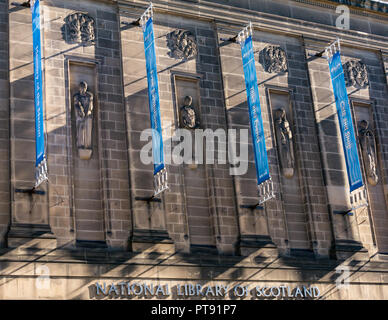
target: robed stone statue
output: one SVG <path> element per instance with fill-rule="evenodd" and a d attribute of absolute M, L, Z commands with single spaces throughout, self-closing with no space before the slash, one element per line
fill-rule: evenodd
<path fill-rule="evenodd" d="M 294 162 L 293 137 L 289 122 L 286 117 L 286 113 L 284 109 L 277 109 L 275 112 L 275 128 L 277 144 L 280 163 L 283 175 L 288 178 L 291 178 L 294 174 Z"/>
<path fill-rule="evenodd" d="M 93 118 L 93 94 L 88 91 L 88 87 L 86 82 L 82 81 L 79 85 L 79 92 L 73 96 L 76 120 L 77 142 L 77 146 L 79 153 L 80 158 L 84 160 L 90 159 L 92 154 L 92 140 Z"/>
<path fill-rule="evenodd" d="M 377 168 L 377 157 L 375 137 L 373 131 L 369 127 L 369 122 L 365 120 L 362 120 L 359 125 L 360 126 L 359 133 L 359 139 L 361 147 L 363 159 L 364 161 L 366 172 L 368 182 L 372 185 L 377 185 L 378 181 Z"/>
<path fill-rule="evenodd" d="M 186 96 L 184 100 L 184 104 L 180 109 L 180 123 L 182 128 L 193 129 L 198 128 L 199 126 L 199 118 L 193 106 L 192 105 L 193 100 L 191 96 Z"/>

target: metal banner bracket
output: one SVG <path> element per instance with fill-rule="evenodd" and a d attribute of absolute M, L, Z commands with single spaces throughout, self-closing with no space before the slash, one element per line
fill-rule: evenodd
<path fill-rule="evenodd" d="M 220 38 L 220 40 L 224 42 L 237 43 L 237 39 L 238 35 L 235 35 L 235 36 L 228 38 Z"/>
<path fill-rule="evenodd" d="M 353 209 L 348 209 L 350 210 L 342 211 L 333 211 L 334 214 L 337 214 L 345 216 L 345 215 L 352 216 L 353 216 Z"/>
<path fill-rule="evenodd" d="M 144 201 L 148 203 L 153 202 L 157 202 L 159 203 L 163 201 L 160 198 L 156 198 L 154 195 L 150 197 L 135 197 L 135 200 L 138 201 Z"/>
<path fill-rule="evenodd" d="M 23 7 L 30 8 L 31 6 L 31 0 L 28 0 L 22 3 L 12 2 L 11 5 Z"/>
<path fill-rule="evenodd" d="M 140 27 L 140 18 L 137 18 L 139 19 L 133 21 L 133 22 L 127 24 L 130 25 L 136 26 Z"/>
<path fill-rule="evenodd" d="M 262 204 L 260 203 L 255 203 L 257 204 L 249 205 L 240 205 L 240 208 L 253 210 L 257 209 L 258 210 L 264 210 L 264 207 L 260 205 Z"/>
<path fill-rule="evenodd" d="M 47 193 L 44 191 L 40 190 L 36 190 L 35 186 L 34 188 L 29 189 L 25 189 L 17 188 L 15 190 L 14 189 L 15 193 L 23 193 L 31 195 L 34 194 L 40 195 L 44 195 Z"/>

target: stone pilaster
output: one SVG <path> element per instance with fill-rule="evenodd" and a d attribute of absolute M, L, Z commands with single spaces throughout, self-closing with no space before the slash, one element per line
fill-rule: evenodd
<path fill-rule="evenodd" d="M 309 73 L 311 90 L 313 98 L 313 105 L 319 136 L 319 143 L 328 199 L 328 203 L 331 217 L 334 238 L 333 249 L 337 258 L 346 258 L 356 252 L 366 253 L 366 250 L 360 241 L 360 236 L 356 215 L 347 215 L 342 213 L 348 211 L 351 207 L 349 199 L 349 187 L 339 125 L 337 115 L 334 95 L 330 77 L 328 63 L 325 57 L 320 57 L 314 56 L 324 49 L 327 43 L 312 40 L 305 38 L 305 44 L 307 64 Z"/>

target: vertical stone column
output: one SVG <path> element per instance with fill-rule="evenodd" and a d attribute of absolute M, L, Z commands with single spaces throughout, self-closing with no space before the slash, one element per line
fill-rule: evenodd
<path fill-rule="evenodd" d="M 124 9 L 121 17 L 122 27 L 121 35 L 123 58 L 124 80 L 127 114 L 130 165 L 131 171 L 132 195 L 134 206 L 134 236 L 138 238 L 142 233 L 147 235 L 149 241 L 160 242 L 171 237 L 177 250 L 190 251 L 190 242 L 185 193 L 183 165 L 172 163 L 167 166 L 170 189 L 161 196 L 162 203 L 152 202 L 148 204 L 135 198 L 151 196 L 153 192 L 152 164 L 145 165 L 140 158 L 140 150 L 148 143 L 140 140 L 141 131 L 150 127 L 149 121 L 147 82 L 145 66 L 143 36 L 141 28 L 130 25 L 143 13 L 141 9 L 130 13 Z M 165 153 L 169 151 L 166 146 L 171 145 L 173 149 L 177 143 L 172 139 L 178 127 L 173 75 L 178 73 L 183 77 L 198 77 L 202 129 L 209 129 L 213 132 L 219 128 L 226 129 L 222 91 L 214 28 L 211 23 L 190 19 L 174 19 L 169 15 L 158 12 L 154 17 L 154 26 L 162 123 L 168 126 L 164 132 Z M 207 189 L 197 198 L 208 206 L 207 213 L 212 224 L 213 234 L 209 234 L 209 228 L 196 229 L 196 238 L 201 240 L 206 250 L 205 244 L 217 248 L 219 253 L 234 255 L 238 236 L 232 180 L 229 176 L 229 166 L 215 162 L 215 164 L 204 164 L 201 170 L 201 185 L 206 185 Z M 189 40 L 180 44 L 185 47 L 189 45 L 196 46 L 186 51 L 194 53 L 189 57 L 184 57 L 186 52 L 180 51 L 177 43 L 181 38 L 176 35 L 190 34 Z"/>
<path fill-rule="evenodd" d="M 273 255 L 277 255 L 277 250 L 270 233 L 269 225 L 270 223 L 276 237 L 280 239 L 278 244 L 282 242 L 280 238 L 284 238 L 285 227 L 279 212 L 273 215 L 279 208 L 275 200 L 271 200 L 266 203 L 264 210 L 258 210 L 254 207 L 248 208 L 249 205 L 257 204 L 258 200 L 257 184 L 254 159 L 250 133 L 248 133 L 248 141 L 240 141 L 240 129 L 249 130 L 249 117 L 247 105 L 245 84 L 240 46 L 238 44 L 225 42 L 220 40 L 219 49 L 220 58 L 227 117 L 228 123 L 228 129 L 237 129 L 237 146 L 238 154 L 241 146 L 248 143 L 248 159 L 244 159 L 238 166 L 248 166 L 248 170 L 245 174 L 233 176 L 236 193 L 236 204 L 240 230 L 239 240 L 239 247 L 242 255 L 248 255 L 254 252 L 261 251 L 265 254 Z M 219 39 L 228 39 L 236 34 L 239 30 L 229 31 L 223 26 L 217 26 Z M 266 104 L 261 106 L 264 125 L 264 129 L 266 137 L 270 136 L 268 114 L 263 110 L 266 110 Z M 261 98 L 260 103 L 264 102 L 265 91 L 264 88 L 259 88 Z M 270 160 L 270 172 L 274 173 L 274 167 Z"/>
<path fill-rule="evenodd" d="M 85 2 L 54 0 L 46 3 L 44 10 L 46 19 L 45 30 L 46 79 L 47 97 L 48 158 L 51 224 L 54 232 L 57 236 L 59 245 L 75 245 L 95 247 L 100 245 L 116 249 L 127 249 L 131 222 L 130 218 L 128 166 L 125 115 L 122 84 L 119 21 L 116 5 L 98 2 L 85 6 Z M 79 81 L 88 81 L 90 91 L 94 96 L 94 102 L 92 139 L 93 149 L 92 158 L 88 160 L 81 160 L 75 143 L 75 123 L 72 124 L 73 96 L 78 90 Z M 83 33 L 75 36 L 69 32 L 69 21 L 74 19 L 83 24 Z M 75 240 L 89 241 L 83 243 Z"/>
<path fill-rule="evenodd" d="M 10 206 L 9 155 L 9 110 L 10 106 L 9 101 L 9 81 L 8 58 L 9 49 L 8 38 L 8 6 L 7 1 L 1 1 L 0 4 L 0 83 L 0 147 L 0 217 L 0 247 L 6 246 L 6 234 L 8 230 Z"/>
<path fill-rule="evenodd" d="M 47 182 L 43 183 L 39 189 L 40 193 L 30 192 L 34 185 L 35 149 L 35 131 L 34 96 L 33 55 L 31 9 L 12 5 L 9 0 L 9 31 L 10 61 L 9 65 L 10 73 L 10 102 L 11 108 L 10 119 L 11 151 L 10 155 L 11 171 L 11 194 L 12 203 L 11 226 L 8 238 L 8 244 L 12 247 L 18 246 L 35 237 L 52 238 L 49 223 L 47 186 Z M 44 55 L 44 49 L 41 54 Z"/>
<path fill-rule="evenodd" d="M 306 56 L 314 105 L 314 111 L 318 130 L 322 161 L 331 218 L 334 237 L 333 247 L 337 258 L 345 258 L 357 252 L 364 252 L 366 251 L 360 241 L 358 225 L 355 215 L 350 216 L 342 213 L 348 211 L 351 207 L 349 199 L 349 187 L 346 169 L 345 159 L 341 139 L 341 134 L 336 109 L 335 100 L 332 88 L 328 63 L 325 57 L 316 57 L 315 55 L 324 49 L 327 43 L 317 41 L 305 38 L 305 42 Z"/>
<path fill-rule="evenodd" d="M 139 10 L 128 16 L 128 12 L 120 13 L 120 33 L 124 87 L 127 137 L 128 141 L 128 152 L 130 176 L 133 227 L 130 238 L 132 250 L 141 252 L 149 248 L 153 250 L 163 252 L 173 250 L 173 239 L 178 250 L 187 250 L 187 241 L 183 238 L 186 233 L 182 215 L 183 207 L 183 200 L 180 193 L 179 169 L 168 165 L 168 184 L 170 189 L 154 199 L 150 199 L 154 194 L 153 179 L 153 164 L 143 164 L 140 156 L 142 148 L 146 145 L 148 141 L 141 141 L 141 134 L 143 130 L 151 128 L 148 101 L 147 79 L 142 27 L 130 24 L 140 17 L 144 10 Z M 161 118 L 162 126 L 167 123 L 171 124 L 174 118 L 171 106 L 171 99 L 167 94 L 171 88 L 170 78 L 159 71 L 164 69 L 162 63 L 157 64 L 158 72 L 159 94 L 161 105 Z M 158 25 L 154 22 L 154 29 L 156 53 L 158 63 L 158 46 L 164 39 L 158 40 Z M 162 132 L 165 148 L 171 137 L 165 135 L 167 130 Z"/>

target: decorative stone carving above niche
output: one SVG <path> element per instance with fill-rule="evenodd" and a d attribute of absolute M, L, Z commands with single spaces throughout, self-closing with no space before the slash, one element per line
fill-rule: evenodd
<path fill-rule="evenodd" d="M 266 72 L 271 73 L 277 73 L 286 72 L 288 68 L 287 65 L 287 58 L 286 53 L 281 47 L 272 45 L 269 45 L 260 52 L 260 62 L 263 66 Z"/>
<path fill-rule="evenodd" d="M 356 88 L 362 89 L 367 87 L 369 83 L 367 69 L 366 65 L 361 61 L 354 60 L 350 60 L 344 64 L 344 71 L 346 78 L 347 86 L 352 86 Z"/>
<path fill-rule="evenodd" d="M 95 28 L 95 22 L 93 18 L 86 14 L 80 13 L 75 13 L 70 15 L 69 15 L 64 19 L 65 23 L 63 27 L 62 26 L 62 31 L 63 37 L 66 42 L 70 44 L 77 44 L 75 43 L 86 45 L 94 45 L 96 37 Z"/>
<path fill-rule="evenodd" d="M 190 31 L 177 29 L 179 30 L 173 31 L 167 35 L 167 45 L 170 50 L 169 56 L 176 59 L 180 59 L 187 60 L 197 55 L 198 51 L 197 44 L 195 37 Z"/>

